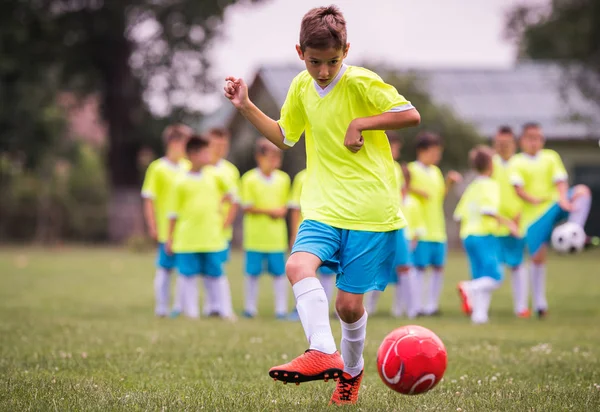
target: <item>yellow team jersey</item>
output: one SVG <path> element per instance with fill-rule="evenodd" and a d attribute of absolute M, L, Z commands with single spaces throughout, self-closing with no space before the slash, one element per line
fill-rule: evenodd
<path fill-rule="evenodd" d="M 535 197 L 544 200 L 539 204 L 535 205 L 527 202 L 523 202 L 523 207 L 522 218 L 524 227 L 527 228 L 545 213 L 559 198 L 559 194 L 556 184 L 561 181 L 566 181 L 568 178 L 566 170 L 560 157 L 557 152 L 547 149 L 543 149 L 534 156 L 532 156 L 522 153 L 515 155 L 511 162 L 510 173 L 510 180 L 513 185 L 523 187 L 525 192 Z"/>
<path fill-rule="evenodd" d="M 463 194 L 455 210 L 454 215 L 455 220 L 460 221 L 460 237 L 463 239 L 469 236 L 479 236 L 496 235 L 498 228 L 498 223 L 496 218 L 500 205 L 500 188 L 497 182 L 489 177 L 479 176 L 469 185 Z"/>
<path fill-rule="evenodd" d="M 229 181 L 229 186 L 235 190 L 235 193 L 230 200 L 226 200 L 221 207 L 224 221 L 227 217 L 231 208 L 232 203 L 238 203 L 240 199 L 238 199 L 240 175 L 239 171 L 234 164 L 225 159 L 221 159 L 215 166 L 218 172 L 222 174 L 224 178 Z M 225 236 L 227 241 L 231 241 L 233 234 L 233 227 L 225 228 Z"/>
<path fill-rule="evenodd" d="M 290 199 L 288 203 L 288 207 L 295 209 L 300 209 L 300 202 L 302 190 L 307 175 L 306 168 L 295 175 L 292 186 L 290 195 Z M 303 221 L 302 212 L 301 217 L 298 223 L 299 225 Z M 294 228 L 297 230 L 299 228 Z"/>
<path fill-rule="evenodd" d="M 421 238 L 425 235 L 426 231 L 425 223 L 423 219 L 420 207 L 420 202 L 413 196 L 409 194 L 404 199 L 402 209 L 407 221 L 407 226 L 405 229 L 405 238 L 410 239 Z"/>
<path fill-rule="evenodd" d="M 498 214 L 514 221 L 516 217 L 521 214 L 523 203 L 516 193 L 515 189 L 510 179 L 510 167 L 512 159 L 505 161 L 497 154 L 493 158 L 493 170 L 492 179 L 498 183 L 500 191 L 500 204 Z M 508 236 L 510 233 L 509 229 L 503 225 L 499 225 L 497 236 Z"/>
<path fill-rule="evenodd" d="M 426 166 L 420 162 L 415 161 L 408 164 L 409 171 L 411 176 L 410 187 L 418 190 L 427 193 L 428 197 L 426 198 L 411 192 L 411 195 L 418 201 L 426 230 L 421 240 L 432 242 L 445 242 L 447 239 L 443 204 L 444 203 L 446 187 L 444 178 L 439 168 L 436 165 Z"/>
<path fill-rule="evenodd" d="M 293 80 L 281 111 L 281 117 L 278 122 L 284 136 L 284 143 L 291 147 L 298 142 L 304 131 L 306 139 L 307 165 L 306 184 L 301 197 L 301 208 L 304 218 L 318 221 L 342 229 L 384 232 L 398 229 L 406 225 L 401 211 L 390 145 L 384 131 L 363 131 L 365 143 L 359 153 L 352 153 L 344 145 L 344 139 L 349 125 L 354 119 L 376 115 L 386 112 L 408 110 L 414 107 L 392 86 L 387 84 L 376 74 L 364 68 L 343 65 L 335 79 L 324 89 L 317 85 L 306 70 L 302 72 Z"/>
<path fill-rule="evenodd" d="M 289 199 L 290 191 L 290 177 L 284 172 L 276 169 L 268 178 L 256 167 L 244 174 L 241 180 L 241 200 L 244 207 L 255 207 L 261 209 L 274 209 L 286 207 Z M 245 250 L 261 252 L 283 252 L 287 250 L 288 240 L 286 222 L 285 218 L 274 219 L 266 215 L 246 213 L 243 220 L 244 235 L 243 244 Z"/>
<path fill-rule="evenodd" d="M 400 199 L 400 203 L 402 206 L 403 202 L 403 197 L 402 190 L 405 184 L 401 166 L 398 162 L 395 161 L 394 164 L 395 175 L 397 184 L 397 192 L 399 193 Z M 404 211 L 402 207 L 400 208 Z"/>
<path fill-rule="evenodd" d="M 146 172 L 142 188 L 142 196 L 147 199 L 152 199 L 153 203 L 156 225 L 158 241 L 164 244 L 167 240 L 168 232 L 168 219 L 167 215 L 168 211 L 170 193 L 173 188 L 175 181 L 180 174 L 189 170 L 189 160 L 183 159 L 176 164 L 163 157 L 152 162 L 149 166 Z"/>
<path fill-rule="evenodd" d="M 189 172 L 180 176 L 176 181 L 171 196 L 170 218 L 176 218 L 176 223 L 173 235 L 173 251 L 177 253 L 208 252 L 216 252 L 224 250 L 227 244 L 223 227 L 224 222 L 221 210 L 223 198 L 228 194 L 233 195 L 236 189 L 212 166 L 206 166 L 198 173 Z"/>

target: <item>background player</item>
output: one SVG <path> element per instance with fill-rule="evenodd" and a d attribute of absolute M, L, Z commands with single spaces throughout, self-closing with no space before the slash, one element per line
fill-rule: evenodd
<path fill-rule="evenodd" d="M 515 155 L 511 165 L 511 180 L 519 197 L 524 201 L 522 216 L 527 248 L 531 258 L 530 270 L 533 302 L 533 307 L 540 319 L 546 316 L 548 307 L 546 296 L 546 261 L 547 245 L 554 227 L 560 220 L 567 219 L 584 227 L 591 207 L 591 191 L 586 185 L 577 185 L 569 190 L 567 172 L 558 153 L 552 150 L 544 149 L 544 138 L 541 126 L 536 123 L 524 124 L 520 139 L 521 153 Z"/>
<path fill-rule="evenodd" d="M 282 149 L 293 146 L 305 132 L 307 155 L 307 178 L 302 192 L 303 220 L 286 268 L 297 302 L 297 309 L 310 346 L 304 354 L 286 364 L 273 367 L 268 374 L 276 379 L 293 382 L 327 379 L 341 375 L 330 402 L 336 404 L 356 404 L 363 373 L 363 351 L 366 333 L 367 315 L 363 305 L 363 294 L 372 290 L 384 290 L 394 263 L 397 230 L 406 225 L 399 206 L 393 160 L 384 130 L 399 129 L 419 124 L 420 116 L 411 104 L 375 74 L 365 69 L 342 64 L 349 50 L 345 20 L 337 6 L 313 8 L 303 17 L 297 51 L 307 70 L 300 73 L 292 82 L 278 122 L 268 117 L 249 100 L 247 87 L 243 80 L 232 77 L 226 78 L 225 95 L 234 105 L 262 134 Z M 337 352 L 330 325 L 327 298 L 315 272 L 324 263 L 338 265 L 336 308 L 342 327 L 341 355 Z"/>
<path fill-rule="evenodd" d="M 170 272 L 175 266 L 175 258 L 167 254 L 165 250 L 165 244 L 167 240 L 168 224 L 167 211 L 170 191 L 178 175 L 189 168 L 189 163 L 184 159 L 186 142 L 193 132 L 190 127 L 180 124 L 176 124 L 167 127 L 162 134 L 166 147 L 165 156 L 153 161 L 147 169 L 142 189 L 142 196 L 144 200 L 144 215 L 149 234 L 153 239 L 159 242 L 156 261 L 156 270 L 154 282 L 155 298 L 155 314 L 162 317 L 167 315 L 169 310 L 170 290 Z"/>
<path fill-rule="evenodd" d="M 463 194 L 455 210 L 454 217 L 461 225 L 460 236 L 463 242 L 470 264 L 472 280 L 460 282 L 458 288 L 463 304 L 463 311 L 471 316 L 472 322 L 478 324 L 487 323 L 489 308 L 493 291 L 499 287 L 503 278 L 498 255 L 497 227 L 499 223 L 507 227 L 510 232 L 517 236 L 518 232 L 517 223 L 499 214 L 500 202 L 500 189 L 498 183 L 490 177 L 494 169 L 493 158 L 494 152 L 488 146 L 479 146 L 472 150 L 469 155 L 471 166 L 477 174 L 476 178 L 467 188 Z"/>
<path fill-rule="evenodd" d="M 500 204 L 498 212 L 501 216 L 509 219 L 519 225 L 522 208 L 522 200 L 518 197 L 510 179 L 510 162 L 516 151 L 516 139 L 511 128 L 507 126 L 501 126 L 494 137 L 494 148 L 496 153 L 493 158 L 494 167 L 492 177 L 499 185 L 500 193 Z M 526 318 L 530 316 L 527 300 L 528 296 L 528 288 L 527 275 L 523 266 L 524 251 L 525 241 L 521 230 L 517 236 L 511 235 L 509 229 L 506 225 L 499 225 L 497 232 L 500 262 L 510 268 L 512 283 L 514 307 L 515 316 Z"/>
<path fill-rule="evenodd" d="M 413 255 L 413 263 L 417 272 L 413 298 L 421 314 L 427 316 L 439 314 L 439 300 L 443 285 L 443 270 L 446 262 L 447 240 L 444 212 L 444 201 L 446 195 L 454 184 L 462 180 L 462 176 L 458 172 L 450 171 L 445 180 L 437 165 L 441 159 L 442 151 L 441 137 L 433 133 L 425 132 L 418 135 L 416 141 L 416 148 L 417 160 L 408 164 L 411 180 L 408 190 L 418 201 L 421 209 L 425 226 L 425 232 L 418 242 Z M 425 271 L 427 267 L 433 267 L 427 295 L 427 303 L 422 305 L 421 300 L 423 296 Z"/>
<path fill-rule="evenodd" d="M 256 160 L 258 167 L 249 171 L 242 176 L 241 183 L 242 204 L 244 211 L 244 237 L 243 244 L 246 262 L 245 270 L 246 274 L 245 305 L 244 316 L 251 318 L 257 315 L 257 305 L 259 278 L 266 266 L 267 272 L 273 276 L 273 281 L 275 301 L 275 313 L 277 318 L 282 319 L 287 317 L 288 284 L 285 275 L 285 254 L 287 250 L 288 239 L 286 222 L 287 208 L 290 192 L 290 178 L 286 173 L 280 170 L 282 158 L 282 151 L 264 137 L 256 142 Z"/>

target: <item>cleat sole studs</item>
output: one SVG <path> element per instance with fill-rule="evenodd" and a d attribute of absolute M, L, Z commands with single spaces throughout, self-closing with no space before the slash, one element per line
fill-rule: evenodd
<path fill-rule="evenodd" d="M 278 376 L 280 374 L 278 372 L 274 372 L 274 376 Z"/>
<path fill-rule="evenodd" d="M 286 385 L 287 385 L 287 381 L 283 381 L 283 384 Z"/>
<path fill-rule="evenodd" d="M 295 383 L 297 387 L 298 386 L 300 385 L 300 382 L 297 382 Z"/>
<path fill-rule="evenodd" d="M 288 377 L 288 374 L 286 373 L 283 374 L 284 377 Z"/>

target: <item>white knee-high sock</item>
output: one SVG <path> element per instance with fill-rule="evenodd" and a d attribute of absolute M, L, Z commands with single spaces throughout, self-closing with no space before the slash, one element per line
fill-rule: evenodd
<path fill-rule="evenodd" d="M 519 266 L 512 269 L 512 286 L 513 294 L 514 310 L 515 314 L 522 313 L 528 309 L 528 289 L 527 274 L 523 266 Z"/>
<path fill-rule="evenodd" d="M 401 317 L 404 313 L 405 306 L 405 302 L 403 299 L 403 291 L 406 287 L 406 284 L 399 280 L 395 286 L 393 292 L 393 299 L 391 312 L 394 317 Z"/>
<path fill-rule="evenodd" d="M 317 277 L 307 277 L 294 284 L 292 288 L 297 302 L 296 307 L 308 341 L 310 349 L 318 350 L 328 354 L 333 354 L 336 350 L 336 345 L 332 333 L 329 320 L 329 305 L 323 288 Z"/>
<path fill-rule="evenodd" d="M 417 278 L 417 274 L 415 269 L 411 268 L 407 274 L 402 275 L 401 280 L 403 284 L 402 291 L 403 295 L 403 299 L 405 303 L 406 313 L 408 318 L 412 319 L 418 316 L 419 310 L 416 303 L 417 287 L 416 288 Z"/>
<path fill-rule="evenodd" d="M 381 291 L 375 290 L 372 291 L 366 294 L 365 301 L 366 310 L 370 313 L 375 313 L 376 311 L 377 305 L 381 295 Z"/>
<path fill-rule="evenodd" d="M 198 276 L 187 276 L 182 279 L 185 285 L 183 296 L 184 298 L 182 303 L 183 305 L 183 313 L 187 316 L 191 318 L 199 318 L 199 302 L 198 289 Z"/>
<path fill-rule="evenodd" d="M 425 269 L 421 269 L 417 268 L 416 271 L 416 275 L 414 279 L 414 288 L 413 293 L 415 308 L 418 314 L 424 312 L 423 299 L 425 280 Z"/>
<path fill-rule="evenodd" d="M 439 302 L 441 293 L 443 286 L 443 269 L 434 268 L 432 271 L 429 288 L 429 300 L 425 310 L 426 314 L 431 314 L 437 312 L 439 308 Z"/>
<path fill-rule="evenodd" d="M 472 308 L 473 310 L 471 318 L 474 323 L 484 323 L 488 321 L 488 316 L 492 293 L 496 289 L 500 286 L 500 282 L 490 277 L 480 277 L 482 278 L 475 279 L 469 282 L 469 288 L 471 292 L 472 300 Z"/>
<path fill-rule="evenodd" d="M 181 275 L 177 275 L 175 282 L 175 289 L 174 300 L 172 310 L 175 312 L 179 313 L 183 312 L 183 303 L 186 285 L 185 281 L 185 277 Z"/>
<path fill-rule="evenodd" d="M 167 316 L 169 308 L 170 292 L 170 276 L 169 271 L 163 268 L 157 268 L 154 281 L 155 301 L 155 314 L 158 316 Z"/>
<path fill-rule="evenodd" d="M 246 275 L 245 302 L 245 311 L 252 315 L 256 315 L 257 311 L 257 301 L 259 281 L 259 276 L 252 276 Z"/>
<path fill-rule="evenodd" d="M 353 377 L 359 375 L 364 366 L 363 352 L 366 334 L 366 328 L 368 316 L 366 310 L 362 317 L 357 321 L 351 324 L 340 321 L 342 334 L 341 345 L 341 352 L 344 363 L 344 371 Z"/>
<path fill-rule="evenodd" d="M 218 278 L 218 287 L 220 306 L 219 304 L 218 310 L 219 314 L 223 317 L 228 318 L 233 316 L 234 314 L 232 301 L 230 284 L 227 276 L 224 275 Z"/>
<path fill-rule="evenodd" d="M 546 264 L 539 264 L 531 263 L 531 272 L 532 290 L 533 306 L 535 310 L 548 310 L 548 304 L 546 298 Z"/>
<path fill-rule="evenodd" d="M 573 211 L 569 213 L 568 221 L 576 223 L 582 227 L 584 227 L 589 215 L 591 207 L 592 198 L 586 195 L 577 197 L 573 202 Z"/>
<path fill-rule="evenodd" d="M 274 294 L 275 306 L 275 312 L 276 316 L 283 316 L 287 314 L 288 292 L 288 281 L 286 276 L 274 276 L 273 279 Z"/>
<path fill-rule="evenodd" d="M 205 290 L 204 298 L 203 313 L 206 317 L 211 313 L 220 313 L 220 308 L 222 303 L 220 300 L 220 291 L 219 278 L 208 276 L 202 276 L 202 278 Z"/>
<path fill-rule="evenodd" d="M 329 302 L 331 302 L 333 298 L 333 294 L 335 289 L 335 284 L 336 276 L 334 275 L 320 275 L 319 279 L 322 285 L 326 295 Z"/>

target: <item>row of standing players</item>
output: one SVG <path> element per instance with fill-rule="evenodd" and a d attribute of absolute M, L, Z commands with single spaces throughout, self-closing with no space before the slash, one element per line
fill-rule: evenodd
<path fill-rule="evenodd" d="M 203 314 L 235 319 L 228 279 L 222 267 L 228 261 L 233 222 L 240 204 L 244 212 L 245 290 L 244 317 L 257 316 L 258 278 L 265 271 L 273 276 L 276 317 L 288 318 L 288 289 L 285 273 L 285 255 L 288 248 L 288 236 L 285 218 L 290 210 L 292 245 L 301 221 L 300 198 L 306 171 L 297 174 L 292 185 L 289 176 L 281 170 L 282 152 L 266 139 L 260 139 L 255 146 L 256 167 L 241 177 L 236 167 L 225 159 L 229 149 L 229 133 L 223 129 L 212 129 L 204 136 L 195 136 L 187 126 L 175 125 L 165 129 L 166 156 L 153 162 L 148 169 L 142 190 L 145 201 L 145 216 L 150 232 L 159 242 L 155 282 L 156 316 L 185 314 L 190 317 L 199 317 L 197 280 L 202 279 L 205 290 Z M 500 127 L 494 142 L 496 153 L 479 148 L 471 153 L 472 168 L 479 177 L 465 191 L 454 217 L 461 222 L 461 236 L 470 262 L 472 280 L 458 285 L 464 311 L 470 314 L 474 323 L 487 323 L 491 294 L 502 282 L 501 263 L 511 269 L 515 315 L 528 318 L 528 275 L 523 265 L 524 251 L 528 249 L 532 258 L 530 272 L 534 310 L 544 317 L 548 307 L 545 295 L 545 245 L 555 224 L 567 217 L 583 226 L 590 208 L 590 192 L 585 186 L 578 186 L 567 192 L 567 174 L 557 153 L 543 148 L 544 139 L 539 125 L 527 124 L 519 137 L 522 153 L 516 154 L 517 140 L 510 128 Z M 444 200 L 450 188 L 463 177 L 452 170 L 445 178 L 437 166 L 442 154 L 442 142 L 436 134 L 423 133 L 416 139 L 417 160 L 404 166 L 396 162 L 396 178 L 403 211 L 410 225 L 398 233 L 395 270 L 389 277 L 395 287 L 392 314 L 411 318 L 438 314 L 447 251 Z M 320 280 L 330 301 L 335 288 L 335 271 L 326 265 L 319 269 Z M 402 142 L 397 134 L 388 132 L 393 159 L 399 159 Z M 381 291 L 373 291 L 367 297 L 366 308 L 369 313 L 375 312 Z M 170 273 L 175 268 L 178 273 L 174 303 L 170 309 Z M 429 282 L 425 285 L 425 271 L 431 267 Z"/>

